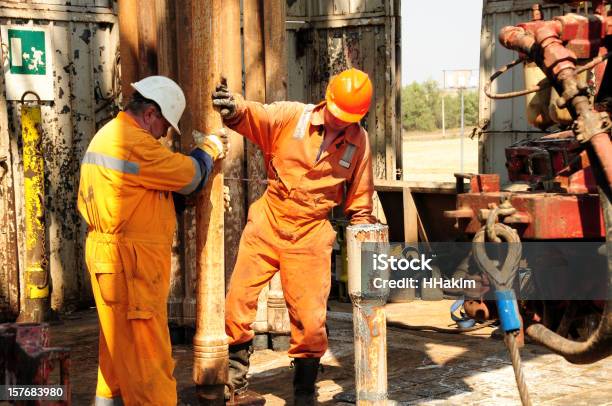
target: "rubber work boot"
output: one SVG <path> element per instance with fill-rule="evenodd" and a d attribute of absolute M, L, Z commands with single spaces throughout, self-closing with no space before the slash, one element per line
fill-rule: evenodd
<path fill-rule="evenodd" d="M 248 390 L 248 382 L 246 378 L 250 362 L 250 357 L 253 351 L 252 341 L 236 345 L 229 346 L 229 381 L 225 391 L 225 395 L 226 405 L 261 405 L 265 404 L 265 400 L 262 396 L 255 392 Z"/>
<path fill-rule="evenodd" d="M 294 378 L 293 382 L 294 388 L 294 406 L 310 406 L 316 404 L 316 396 L 315 385 L 320 363 L 320 358 L 297 358 L 293 360 L 294 370 Z"/>

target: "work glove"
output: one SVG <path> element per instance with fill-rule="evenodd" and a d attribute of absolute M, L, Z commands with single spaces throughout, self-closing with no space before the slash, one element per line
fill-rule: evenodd
<path fill-rule="evenodd" d="M 212 93 L 212 97 L 213 107 L 218 110 L 224 120 L 228 120 L 234 117 L 237 111 L 236 104 L 234 97 L 227 87 L 227 83 L 225 78 L 222 78 L 220 84 L 216 86 L 216 91 Z"/>
<path fill-rule="evenodd" d="M 230 145 L 228 132 L 223 128 L 213 131 L 213 134 L 206 135 L 196 130 L 193 131 L 192 135 L 197 146 L 209 155 L 214 161 L 224 158 L 229 150 Z"/>

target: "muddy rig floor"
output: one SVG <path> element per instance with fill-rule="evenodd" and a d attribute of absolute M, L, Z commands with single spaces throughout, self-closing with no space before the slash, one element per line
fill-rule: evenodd
<path fill-rule="evenodd" d="M 492 336 L 493 328 L 487 328 L 467 334 L 448 334 L 411 331 L 394 328 L 388 328 L 388 374 L 389 398 L 405 404 L 434 405 L 520 405 L 511 364 L 502 340 Z M 540 346 L 529 344 L 521 350 L 526 378 L 534 405 L 612 405 L 612 357 L 592 365 L 573 365 Z M 51 329 L 51 344 L 71 347 L 73 395 L 73 405 L 91 405 L 95 394 L 97 358 L 98 324 L 95 308 L 65 316 L 61 324 L 53 325 Z M 332 303 L 333 318 L 327 322 L 330 330 L 329 349 L 323 359 L 324 369 L 317 384 L 319 403 L 348 405 L 354 397 L 353 333 L 349 315 L 350 304 Z M 251 388 L 265 395 L 268 405 L 283 405 L 292 395 L 292 372 L 286 352 L 257 351 L 252 357 Z M 423 325 L 449 326 L 449 301 L 431 302 L 417 301 L 403 304 L 391 304 L 387 306 L 387 319 Z M 191 344 L 173 346 L 173 354 L 176 361 L 175 376 L 178 382 L 179 405 L 196 405 L 195 390 L 191 380 L 192 357 Z"/>

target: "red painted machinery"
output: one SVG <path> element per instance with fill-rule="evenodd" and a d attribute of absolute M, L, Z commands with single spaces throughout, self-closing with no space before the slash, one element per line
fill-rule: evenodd
<path fill-rule="evenodd" d="M 457 174 L 457 209 L 445 212 L 445 216 L 456 219 L 458 229 L 471 237 L 489 224 L 498 222 L 514 228 L 522 240 L 611 240 L 612 216 L 610 205 L 612 178 L 612 144 L 610 139 L 612 104 L 612 64 L 607 63 L 612 47 L 612 13 L 605 0 L 591 1 L 592 15 L 581 15 L 572 13 L 544 21 L 538 4 L 533 6 L 532 21 L 501 29 L 499 38 L 502 45 L 519 53 L 519 59 L 492 74 L 491 81 L 519 63 L 524 64 L 527 89 L 504 94 L 491 94 L 489 81 L 484 92 L 493 99 L 527 96 L 527 117 L 531 124 L 542 129 L 558 126 L 558 130 L 538 139 L 522 141 L 506 148 L 505 155 L 510 184 L 501 188 L 499 176 L 494 174 Z M 570 340 L 568 325 L 582 313 L 575 303 L 563 302 L 520 303 L 526 333 L 534 339 L 559 353 L 572 362 L 592 362 L 612 354 L 612 293 L 608 287 L 608 300 L 584 304 L 596 314 L 598 323 L 581 342 Z M 470 192 L 463 191 L 466 177 L 470 182 Z M 556 317 L 544 317 L 552 311 Z M 572 3 L 568 1 L 554 1 L 558 3 Z"/>

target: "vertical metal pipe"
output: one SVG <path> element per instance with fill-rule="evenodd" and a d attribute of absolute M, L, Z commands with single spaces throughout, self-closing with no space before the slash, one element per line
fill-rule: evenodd
<path fill-rule="evenodd" d="M 243 14 L 245 87 L 245 99 L 262 103 L 266 102 L 265 91 L 265 71 L 263 25 L 263 0 L 243 0 Z M 247 161 L 247 176 L 250 180 L 248 184 L 247 197 L 248 205 L 259 199 L 265 190 L 265 185 L 263 181 L 267 176 L 263 156 L 261 150 L 249 141 L 245 141 Z M 255 333 L 254 344 L 255 349 L 264 349 L 268 347 L 267 333 L 268 331 L 267 304 L 269 288 L 265 287 L 259 295 L 256 319 L 252 326 Z"/>
<path fill-rule="evenodd" d="M 131 0 L 138 4 L 138 15 L 137 19 L 138 41 L 138 55 L 139 79 L 149 76 L 158 74 L 157 43 L 158 45 L 157 30 L 158 25 L 155 1 L 147 0 Z"/>
<path fill-rule="evenodd" d="M 177 30 L 175 4 L 168 0 L 155 0 L 157 51 L 157 60 L 158 74 L 166 76 L 174 80 L 178 79 L 177 56 L 177 44 L 176 40 Z M 177 231 L 173 237 L 169 296 L 168 294 L 168 321 L 171 326 L 179 326 L 183 324 L 184 277 L 184 254 L 182 236 L 182 222 L 177 217 Z M 180 137 L 172 130 L 171 134 L 161 139 L 166 146 L 174 151 L 180 150 Z"/>
<path fill-rule="evenodd" d="M 193 377 L 197 386 L 200 403 L 210 405 L 224 405 L 223 391 L 228 377 L 228 350 L 224 319 L 224 225 L 223 176 L 220 163 L 216 163 L 205 188 L 199 195 L 196 208 L 197 274 L 196 332 L 194 338 L 194 358 Z M 188 101 L 193 111 L 193 126 L 207 134 L 222 126 L 221 116 L 212 108 L 211 94 L 221 77 L 221 20 L 222 0 L 193 1 L 193 50 L 191 54 L 193 70 L 193 84 L 197 83 L 192 94 L 193 99 Z"/>
<path fill-rule="evenodd" d="M 286 36 L 285 22 L 286 16 L 286 0 L 265 0 L 263 6 L 264 36 L 264 46 L 266 103 L 287 100 L 287 77 Z M 273 349 L 281 351 L 287 349 L 289 344 L 290 324 L 288 312 L 285 304 L 280 277 L 277 273 L 271 282 L 268 297 L 268 328 L 272 338 Z"/>
<path fill-rule="evenodd" d="M 226 182 L 229 187 L 231 211 L 225 211 L 225 278 L 228 283 L 235 264 L 242 230 L 246 222 L 245 208 L 246 202 L 244 177 L 245 179 L 244 156 L 244 137 L 233 131 L 229 131 L 231 148 L 223 163 Z M 223 30 L 224 34 L 221 39 L 223 68 L 223 75 L 227 78 L 229 88 L 232 92 L 242 94 L 243 90 L 242 81 L 242 57 L 240 0 L 225 0 L 223 4 L 222 17 Z"/>
<path fill-rule="evenodd" d="M 287 4 L 286 0 L 266 0 L 263 5 L 264 37 L 264 48 L 266 88 L 266 103 L 286 100 L 287 96 L 287 65 L 286 32 L 285 24 L 286 16 L 286 8 Z"/>
<path fill-rule="evenodd" d="M 48 264 L 46 255 L 44 175 L 44 161 L 42 151 L 42 121 L 40 104 L 22 104 L 21 111 L 23 150 L 24 181 L 25 219 L 25 243 L 26 253 L 24 281 L 26 291 L 24 295 L 25 299 L 18 320 L 20 322 L 43 322 L 49 315 L 50 310 L 49 297 L 49 283 Z"/>
<path fill-rule="evenodd" d="M 266 103 L 266 86 L 263 28 L 263 5 L 262 0 L 244 0 L 244 49 L 245 81 L 245 99 L 262 103 Z M 266 180 L 266 172 L 262 152 L 253 144 L 247 141 L 247 174 L 251 180 L 248 184 L 248 203 L 251 204 L 261 196 L 265 190 L 265 183 L 252 180 L 257 179 Z"/>
<path fill-rule="evenodd" d="M 348 226 L 346 231 L 349 281 L 349 293 L 353 306 L 353 316 L 355 351 L 356 394 L 358 405 L 387 405 L 387 363 L 386 340 L 386 317 L 384 307 L 389 294 L 389 289 L 375 289 L 373 282 L 376 277 L 389 280 L 388 270 L 386 274 L 372 268 L 373 253 L 380 254 L 387 250 L 388 236 L 388 227 L 380 224 Z M 376 243 L 364 245 L 364 243 Z"/>
<path fill-rule="evenodd" d="M 176 0 L 176 9 L 177 60 L 181 62 L 177 66 L 178 81 L 185 94 L 187 105 L 180 122 L 181 129 L 180 144 L 182 153 L 189 153 L 193 147 L 192 133 L 194 117 L 197 107 L 193 104 L 196 100 L 195 89 L 193 85 L 193 58 L 192 54 L 194 45 L 192 39 L 193 31 L 192 0 Z M 179 227 L 179 238 L 182 244 L 184 295 L 182 310 L 182 324 L 191 327 L 195 326 L 196 310 L 196 287 L 197 283 L 196 260 L 196 240 L 195 217 L 195 207 L 189 205 L 178 219 Z"/>

